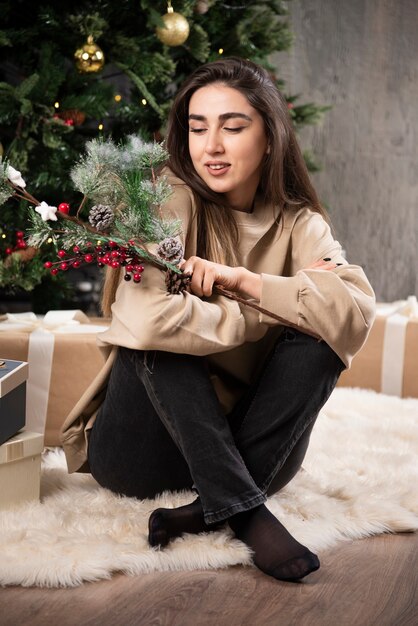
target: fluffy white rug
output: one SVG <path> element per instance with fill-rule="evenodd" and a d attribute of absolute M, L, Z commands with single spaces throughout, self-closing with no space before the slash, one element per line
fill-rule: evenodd
<path fill-rule="evenodd" d="M 22 505 L 12 510 L 0 513 L 0 585 L 75 586 L 83 582 L 107 578 L 117 571 L 132 575 L 154 571 L 215 568 L 251 563 L 250 551 L 226 530 L 199 536 L 188 535 L 174 542 L 164 550 L 151 549 L 147 543 L 147 521 L 151 511 L 159 506 L 174 507 L 194 500 L 192 493 L 164 493 L 158 499 L 141 501 L 117 496 L 99 487 L 90 475 L 67 475 L 62 451 L 57 449 L 44 456 L 42 478 L 42 502 Z M 341 540 L 359 538 L 384 532 L 413 531 L 418 529 L 418 462 L 418 399 L 401 399 L 363 390 L 337 388 L 317 420 L 303 468 L 287 488 L 269 500 L 268 507 L 300 541 L 319 553 Z"/>

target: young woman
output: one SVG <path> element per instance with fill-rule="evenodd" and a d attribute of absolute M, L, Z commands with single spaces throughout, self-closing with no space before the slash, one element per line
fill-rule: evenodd
<path fill-rule="evenodd" d="M 265 506 L 266 498 L 284 487 L 300 469 L 316 417 L 334 387 L 340 373 L 364 343 L 374 316 L 374 294 L 361 268 L 343 260 L 340 244 L 333 239 L 326 217 L 310 182 L 284 100 L 263 68 L 242 59 L 223 59 L 198 68 L 180 89 L 170 115 L 167 138 L 170 156 L 166 171 L 175 192 L 164 208 L 168 216 L 181 219 L 184 250 L 183 271 L 192 274 L 191 293 L 168 295 L 162 271 L 148 266 L 139 285 L 119 279 L 114 272 L 108 276 L 103 306 L 113 314 L 110 329 L 101 335 L 101 342 L 113 350 L 103 370 L 64 424 L 63 441 L 70 471 L 90 469 L 98 483 L 116 492 L 139 498 L 151 498 L 165 490 L 194 489 L 198 497 L 191 504 L 175 509 L 154 511 L 149 520 L 150 545 L 164 547 L 174 536 L 212 530 L 227 522 L 235 535 L 253 550 L 255 564 L 266 573 L 280 580 L 299 580 L 319 567 L 319 558 L 293 538 Z M 217 293 L 214 285 L 224 286 L 289 321 L 284 328 L 275 319 Z"/>

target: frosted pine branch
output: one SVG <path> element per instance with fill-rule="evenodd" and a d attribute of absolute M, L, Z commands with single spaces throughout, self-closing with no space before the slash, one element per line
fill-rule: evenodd
<path fill-rule="evenodd" d="M 29 210 L 29 218 L 31 225 L 27 230 L 28 234 L 30 235 L 28 241 L 28 245 L 37 248 L 41 247 L 50 237 L 55 240 L 56 236 L 53 228 L 46 221 L 42 220 L 41 216 L 33 210 Z"/>
<path fill-rule="evenodd" d="M 120 159 L 120 166 L 124 171 L 149 169 L 157 167 L 166 161 L 168 154 L 162 145 L 158 143 L 149 143 L 145 142 L 138 136 L 134 135 L 130 135 L 125 146 L 121 151 Z"/>
<path fill-rule="evenodd" d="M 172 193 L 171 188 L 169 185 L 166 177 L 164 176 L 158 178 L 155 182 L 150 180 L 143 180 L 141 183 L 141 190 L 144 195 L 144 201 L 148 202 L 149 204 L 158 206 L 164 204 Z"/>

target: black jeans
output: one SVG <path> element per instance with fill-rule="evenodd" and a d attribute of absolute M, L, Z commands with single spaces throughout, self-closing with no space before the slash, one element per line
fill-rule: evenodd
<path fill-rule="evenodd" d="M 209 377 L 205 358 L 165 352 L 145 352 L 120 348 L 111 375 L 105 401 L 99 412 L 89 438 L 88 456 L 92 474 L 99 483 L 115 492 L 139 498 L 151 498 L 165 490 L 196 489 L 200 497 L 206 522 L 210 524 L 259 505 L 289 482 L 300 468 L 308 446 L 310 434 L 318 413 L 335 386 L 344 364 L 325 342 L 320 342 L 298 331 L 285 329 L 277 341 L 259 377 L 229 415 L 223 413 Z"/>

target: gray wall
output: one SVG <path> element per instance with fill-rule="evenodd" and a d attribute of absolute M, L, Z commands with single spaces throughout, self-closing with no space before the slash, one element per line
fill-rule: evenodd
<path fill-rule="evenodd" d="M 418 147 L 418 0 L 293 0 L 290 4 L 292 28 L 295 36 L 294 46 L 289 53 L 279 53 L 272 58 L 279 74 L 286 80 L 288 93 L 301 94 L 300 102 L 312 101 L 333 106 L 319 126 L 304 129 L 299 136 L 303 148 L 312 148 L 324 170 L 312 177 L 322 200 L 329 209 L 337 237 L 347 251 L 348 260 L 364 267 L 379 300 L 396 300 L 418 292 Z"/>

